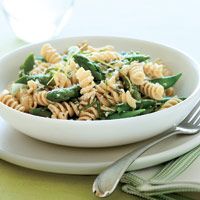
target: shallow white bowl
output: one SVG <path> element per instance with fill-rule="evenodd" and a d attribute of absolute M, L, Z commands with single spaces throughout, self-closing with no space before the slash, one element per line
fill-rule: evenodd
<path fill-rule="evenodd" d="M 180 51 L 170 47 L 155 43 L 136 39 L 112 37 L 75 37 L 48 41 L 61 52 L 70 46 L 86 40 L 91 44 L 98 47 L 109 44 L 115 46 L 117 50 L 122 51 L 133 50 L 140 51 L 151 56 L 152 59 L 161 58 L 167 65 L 171 67 L 174 74 L 180 72 L 184 73 L 176 86 L 177 94 L 180 96 L 188 97 L 186 100 L 171 108 L 146 115 L 130 118 L 115 120 L 89 121 L 81 121 L 49 119 L 35 116 L 14 110 L 0 103 L 0 115 L 15 128 L 27 135 L 40 140 L 56 144 L 80 147 L 102 147 L 122 145 L 139 141 L 152 137 L 164 131 L 181 122 L 184 118 L 192 109 L 200 96 L 200 73 L 199 66 L 192 58 Z M 42 45 L 42 43 L 27 46 L 19 49 L 7 55 L 0 59 L 0 90 L 3 90 L 9 82 L 11 82 L 17 78 L 19 67 L 27 55 L 31 52 L 38 54 Z"/>

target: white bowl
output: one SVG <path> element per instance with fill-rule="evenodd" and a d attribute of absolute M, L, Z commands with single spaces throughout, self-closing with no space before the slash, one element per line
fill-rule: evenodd
<path fill-rule="evenodd" d="M 145 115 L 131 118 L 112 120 L 88 121 L 58 120 L 39 117 L 17 111 L 10 108 L 1 103 L 0 104 L 0 115 L 15 128 L 25 134 L 34 138 L 44 141 L 56 144 L 79 147 L 102 147 L 122 145 L 139 141 L 152 137 L 180 123 L 192 109 L 200 96 L 200 74 L 199 65 L 191 58 L 187 55 L 176 49 L 156 43 L 140 40 L 128 38 L 108 37 L 75 37 L 48 41 L 61 52 L 71 46 L 85 40 L 89 41 L 89 43 L 97 47 L 109 44 L 115 46 L 117 50 L 121 51 L 134 50 L 140 51 L 151 56 L 152 59 L 161 58 L 167 65 L 171 67 L 174 73 L 182 72 L 183 74 L 176 86 L 177 94 L 188 98 L 179 104 L 168 109 Z M 0 90 L 4 89 L 8 83 L 16 79 L 20 65 L 24 60 L 27 55 L 31 52 L 38 54 L 42 45 L 42 43 L 27 46 L 16 50 L 0 59 Z"/>

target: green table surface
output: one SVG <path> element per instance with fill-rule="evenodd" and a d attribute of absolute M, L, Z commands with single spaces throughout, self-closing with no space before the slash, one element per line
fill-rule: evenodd
<path fill-rule="evenodd" d="M 0 163 L 0 199 L 5 200 L 62 200 L 66 199 L 75 200 L 92 200 L 99 199 L 92 194 L 91 189 L 92 184 L 95 177 L 93 176 L 86 176 L 68 175 L 48 173 L 32 170 L 10 164 L 6 162 L 1 160 Z M 138 199 L 137 197 L 133 197 L 121 192 L 119 187 L 114 194 L 106 199 L 111 200 L 121 200 Z"/>

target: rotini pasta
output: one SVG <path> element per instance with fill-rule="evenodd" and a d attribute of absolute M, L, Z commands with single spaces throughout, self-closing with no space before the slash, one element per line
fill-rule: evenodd
<path fill-rule="evenodd" d="M 31 70 L 30 74 L 34 75 L 39 74 L 45 73 L 48 67 L 49 68 L 50 67 L 49 63 L 43 63 L 45 62 L 39 64 L 35 66 L 34 66 L 33 70 Z"/>
<path fill-rule="evenodd" d="M 72 84 L 71 80 L 67 77 L 68 76 L 63 73 L 59 72 L 57 72 L 56 74 L 55 72 L 54 79 L 55 83 L 55 87 L 62 88 L 71 86 Z"/>
<path fill-rule="evenodd" d="M 61 61 L 61 57 L 59 53 L 49 44 L 47 43 L 48 44 L 44 44 L 41 49 L 41 52 L 40 52 L 42 56 L 46 59 L 47 62 L 52 63 L 54 64 L 59 62 Z"/>
<path fill-rule="evenodd" d="M 25 107 L 18 102 L 17 99 L 10 94 L 9 93 L 9 92 L 5 90 L 5 92 L 4 90 L 0 96 L 0 102 L 1 102 L 6 105 L 16 110 L 23 112 L 25 112 Z"/>
<path fill-rule="evenodd" d="M 91 52 L 95 52 L 110 51 L 114 51 L 114 47 L 110 45 L 108 45 L 98 48 L 96 48 L 90 45 L 86 42 L 83 42 L 78 45 L 80 49 L 86 51 Z"/>
<path fill-rule="evenodd" d="M 11 84 L 11 87 L 0 94 L 0 102 L 16 110 L 43 117 L 68 120 L 90 120 L 117 119 L 127 117 L 132 117 L 165 109 L 180 103 L 184 97 L 177 97 L 174 87 L 176 81 L 180 78 L 180 74 L 173 75 L 171 71 L 161 60 L 151 61 L 149 56 L 136 52 L 131 51 L 127 52 L 116 52 L 113 46 L 108 45 L 101 47 L 94 47 L 85 42 L 68 48 L 63 52 L 58 52 L 48 43 L 43 45 L 41 49 L 41 56 L 31 54 L 21 66 L 18 80 Z"/>
<path fill-rule="evenodd" d="M 79 114 L 78 106 L 74 103 L 72 102 L 66 103 L 68 102 L 62 102 L 64 103 L 60 103 L 50 104 L 49 103 L 48 108 L 52 113 L 52 118 L 61 119 L 67 119 L 68 117 L 69 115 L 69 117 L 78 116 Z"/>
<path fill-rule="evenodd" d="M 145 95 L 153 99 L 157 100 L 161 100 L 163 98 L 164 94 L 164 87 L 161 85 L 157 83 L 155 84 L 148 81 L 147 81 L 142 85 L 140 87 L 140 91 Z"/>
<path fill-rule="evenodd" d="M 47 91 L 43 90 L 44 91 L 41 91 L 34 93 L 33 98 L 35 102 L 39 105 L 44 106 L 48 106 L 51 102 L 46 98 L 47 94 Z"/>
<path fill-rule="evenodd" d="M 101 52 L 94 52 L 89 58 L 93 61 L 99 61 L 110 62 L 114 60 L 120 60 L 121 58 L 120 54 L 116 53 L 118 52 L 108 51 L 103 51 Z"/>
<path fill-rule="evenodd" d="M 94 99 L 96 91 L 95 88 L 95 84 L 93 80 L 94 79 L 90 71 L 88 70 L 83 70 L 85 69 L 81 67 L 76 73 L 76 76 L 80 85 L 81 89 L 82 88 L 80 92 L 82 95 L 81 99 L 84 100 L 92 99 L 90 100 L 92 101 Z"/>
<path fill-rule="evenodd" d="M 173 97 L 173 98 L 164 103 L 161 107 L 160 110 L 166 109 L 176 105 L 181 102 L 182 102 L 182 100 L 176 97 Z"/>
<path fill-rule="evenodd" d="M 25 92 L 26 93 L 21 93 L 19 98 L 20 104 L 24 106 L 26 112 L 28 112 L 28 111 L 37 107 L 37 103 L 34 99 L 32 95 Z"/>
<path fill-rule="evenodd" d="M 148 62 L 150 63 L 146 63 L 143 68 L 144 69 L 144 73 L 148 76 L 152 78 L 161 78 L 163 75 L 163 65 L 161 65 L 156 63 Z"/>
<path fill-rule="evenodd" d="M 97 119 L 99 115 L 97 109 L 95 107 L 91 107 L 83 111 L 81 111 L 79 116 L 79 120 L 93 120 Z"/>
<path fill-rule="evenodd" d="M 141 85 L 143 84 L 145 79 L 145 75 L 143 69 L 144 64 L 142 63 L 137 62 L 133 62 L 129 65 L 124 65 L 120 70 L 120 72 L 122 75 L 129 76 L 131 82 L 136 85 Z"/>
<path fill-rule="evenodd" d="M 30 94 L 34 93 L 38 87 L 38 85 L 35 81 L 31 80 L 27 82 L 28 89 L 27 93 Z"/>
<path fill-rule="evenodd" d="M 175 95 L 175 91 L 174 87 L 171 87 L 165 90 L 165 95 L 168 96 L 174 96 Z"/>
<path fill-rule="evenodd" d="M 136 62 L 132 62 L 130 66 L 131 67 L 129 71 L 129 76 L 132 83 L 136 85 L 142 85 L 144 82 L 145 75 L 143 69 L 143 64 Z"/>

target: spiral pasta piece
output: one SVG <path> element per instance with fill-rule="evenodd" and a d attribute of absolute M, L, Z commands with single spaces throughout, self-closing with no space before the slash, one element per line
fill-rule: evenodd
<path fill-rule="evenodd" d="M 64 72 L 68 75 L 68 79 L 69 77 L 72 83 L 73 84 L 77 84 L 78 82 L 76 75 L 76 73 L 78 69 L 79 68 L 77 63 L 73 62 L 75 61 L 71 59 L 67 64 L 65 67 L 64 71 L 66 71 Z"/>
<path fill-rule="evenodd" d="M 108 99 L 103 95 L 97 92 L 96 95 L 97 99 L 99 100 L 100 104 L 106 107 L 108 107 L 112 105 Z"/>
<path fill-rule="evenodd" d="M 150 62 L 145 64 L 144 65 L 143 69 L 145 74 L 150 77 L 153 78 L 159 78 L 163 77 L 163 65 L 155 63 Z"/>
<path fill-rule="evenodd" d="M 85 69 L 81 67 L 81 69 L 80 67 L 76 73 L 76 76 L 78 80 L 80 87 L 82 88 L 80 92 L 82 95 L 81 99 L 83 100 L 87 100 L 90 99 L 92 101 L 94 99 L 96 91 L 95 87 L 94 78 L 89 70 L 85 70 Z"/>
<path fill-rule="evenodd" d="M 124 103 L 126 103 L 131 107 L 135 109 L 136 107 L 136 100 L 132 97 L 130 92 L 128 91 L 125 93 L 124 91 L 121 95 L 122 101 Z"/>
<path fill-rule="evenodd" d="M 78 119 L 81 120 L 94 120 L 98 118 L 99 116 L 97 109 L 93 106 L 85 110 L 80 112 L 79 117 Z"/>
<path fill-rule="evenodd" d="M 175 95 L 175 91 L 174 87 L 171 87 L 165 90 L 165 95 L 168 96 L 174 96 Z"/>
<path fill-rule="evenodd" d="M 133 62 L 129 65 L 125 65 L 120 69 L 120 73 L 123 75 L 129 76 L 131 82 L 136 85 L 142 85 L 144 82 L 145 78 L 145 74 L 143 70 L 143 65 L 145 64 L 141 63 L 135 61 Z"/>
<path fill-rule="evenodd" d="M 142 85 L 144 83 L 145 75 L 143 69 L 143 64 L 141 63 L 136 62 L 132 62 L 131 65 L 131 67 L 129 71 L 129 77 L 132 83 L 136 85 Z"/>
<path fill-rule="evenodd" d="M 38 85 L 35 81 L 31 80 L 27 82 L 28 88 L 28 89 L 27 93 L 30 94 L 34 93 L 38 87 Z"/>
<path fill-rule="evenodd" d="M 54 77 L 55 87 L 62 88 L 68 87 L 72 85 L 72 84 L 71 80 L 67 77 L 68 76 L 63 73 L 59 72 L 58 72 L 54 75 L 53 79 Z"/>
<path fill-rule="evenodd" d="M 16 110 L 23 112 L 25 112 L 25 107 L 18 102 L 17 99 L 10 94 L 9 93 L 7 90 L 4 90 L 0 95 L 0 102 L 1 102 L 6 105 Z"/>
<path fill-rule="evenodd" d="M 52 113 L 52 118 L 61 119 L 68 119 L 68 116 L 72 117 L 74 116 L 78 116 L 79 114 L 79 110 L 77 104 L 76 104 L 72 102 L 66 103 L 68 102 L 64 102 L 62 103 L 58 103 L 50 104 L 49 103 L 48 108 Z"/>
<path fill-rule="evenodd" d="M 39 65 L 34 66 L 33 70 L 31 70 L 30 74 L 35 75 L 40 74 L 44 74 L 46 71 L 50 66 L 50 64 L 48 63 L 43 62 L 41 63 L 37 64 Z"/>
<path fill-rule="evenodd" d="M 182 102 L 182 100 L 176 97 L 174 97 L 172 98 L 166 102 L 161 106 L 160 110 L 166 109 L 176 105 L 181 102 Z"/>
<path fill-rule="evenodd" d="M 37 107 L 37 103 L 34 99 L 32 95 L 27 93 L 21 93 L 19 98 L 20 100 L 20 104 L 24 106 L 25 110 L 25 112 L 31 111 L 30 110 L 35 108 Z"/>
<path fill-rule="evenodd" d="M 97 85 L 96 86 L 96 91 L 97 89 L 96 96 L 98 100 L 99 100 L 102 105 L 108 106 L 116 104 L 116 103 L 113 99 L 113 98 L 110 93 L 113 89 L 108 86 L 104 81 L 101 81 L 101 83 Z"/>
<path fill-rule="evenodd" d="M 148 81 L 147 82 L 146 80 L 144 84 L 140 86 L 140 91 L 145 95 L 153 99 L 157 100 L 161 100 L 163 98 L 164 92 L 164 87 L 161 85 L 157 83 L 155 83 L 155 84 Z"/>
<path fill-rule="evenodd" d="M 111 77 L 106 79 L 106 82 L 109 87 L 112 88 L 116 89 L 119 85 L 121 83 L 118 81 L 119 77 L 119 71 L 118 73 L 117 71 L 113 73 Z"/>
<path fill-rule="evenodd" d="M 41 52 L 40 52 L 43 57 L 44 57 L 46 61 L 53 64 L 57 63 L 61 61 L 61 57 L 59 53 L 48 43 L 46 44 L 44 44 L 41 49 Z"/>
<path fill-rule="evenodd" d="M 110 62 L 116 60 L 120 60 L 121 58 L 121 57 L 117 52 L 107 51 L 104 51 L 100 52 L 94 52 L 89 58 L 93 61 L 97 61 Z"/>
<path fill-rule="evenodd" d="M 171 76 L 172 74 L 172 72 L 168 67 L 164 66 L 163 67 L 163 76 Z"/>
<path fill-rule="evenodd" d="M 107 51 L 114 51 L 114 47 L 111 45 L 106 45 L 102 47 L 98 48 L 96 48 L 90 45 L 86 42 L 83 42 L 78 45 L 80 49 L 81 50 L 91 52 Z"/>
<path fill-rule="evenodd" d="M 135 108 L 136 108 L 136 100 L 131 96 L 130 91 L 126 91 L 126 93 L 124 90 L 118 91 L 112 88 L 107 85 L 102 81 L 99 85 L 96 86 L 97 90 L 96 96 L 100 103 L 106 107 L 120 103 L 127 103 L 130 107 Z"/>
<path fill-rule="evenodd" d="M 47 95 L 47 91 L 43 90 L 44 91 L 41 91 L 34 93 L 33 97 L 35 102 L 37 102 L 38 105 L 45 106 L 47 106 L 52 102 L 50 101 L 46 98 Z"/>

